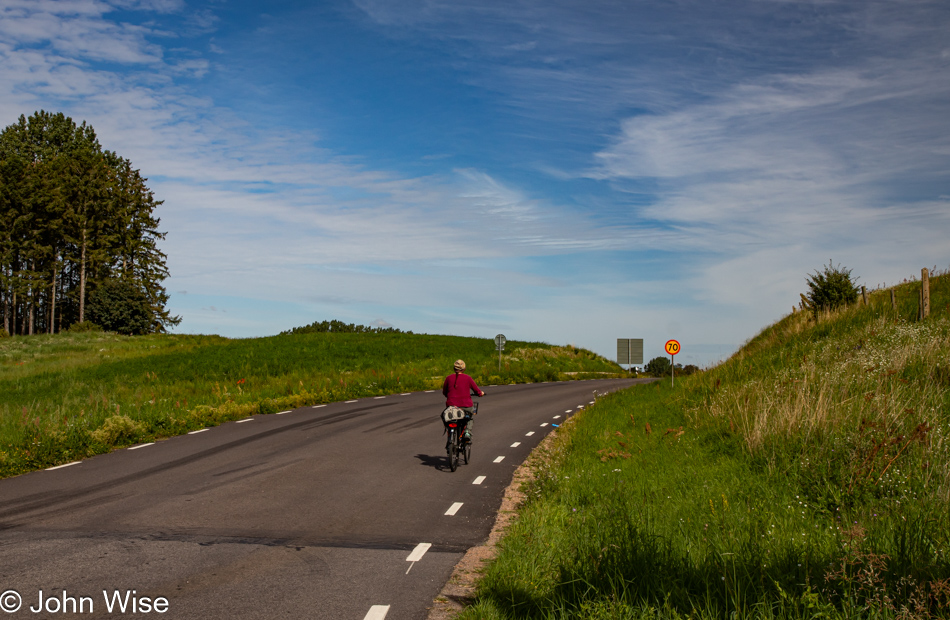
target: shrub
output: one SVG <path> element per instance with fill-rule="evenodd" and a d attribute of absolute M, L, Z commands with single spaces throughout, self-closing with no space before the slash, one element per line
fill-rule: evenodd
<path fill-rule="evenodd" d="M 815 312 L 825 309 L 833 309 L 855 303 L 858 297 L 859 290 L 851 276 L 851 270 L 840 266 L 834 266 L 830 261 L 821 273 L 817 271 L 806 279 L 809 290 L 806 296 Z"/>
<path fill-rule="evenodd" d="M 70 332 L 77 333 L 102 331 L 102 328 L 98 325 L 92 322 L 87 320 L 87 321 L 78 322 L 71 325 L 68 330 Z"/>
<path fill-rule="evenodd" d="M 10 335 L 5 328 L 0 328 L 0 339 L 10 337 Z"/>
<path fill-rule="evenodd" d="M 145 292 L 134 282 L 113 279 L 103 282 L 89 297 L 89 313 L 93 320 L 106 330 L 126 335 L 142 335 L 152 331 L 152 312 Z"/>
<path fill-rule="evenodd" d="M 99 443 L 109 446 L 115 445 L 122 440 L 134 440 L 138 434 L 142 432 L 144 425 L 134 421 L 129 417 L 125 415 L 115 415 L 106 419 L 101 427 L 91 433 L 92 439 Z"/>
<path fill-rule="evenodd" d="M 647 373 L 657 377 L 663 376 L 669 374 L 671 364 L 670 360 L 663 356 L 653 358 L 646 366 L 645 369 Z"/>

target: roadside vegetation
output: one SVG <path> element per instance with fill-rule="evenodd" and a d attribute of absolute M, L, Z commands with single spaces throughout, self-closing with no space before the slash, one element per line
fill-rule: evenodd
<path fill-rule="evenodd" d="M 126 336 L 98 331 L 0 338 L 0 476 L 8 476 L 71 461 L 123 446 L 149 441 L 256 414 L 268 414 L 295 407 L 370 396 L 438 388 L 456 358 L 466 359 L 468 371 L 481 385 L 562 380 L 623 373 L 617 365 L 585 349 L 509 341 L 500 370 L 493 340 L 390 332 L 357 333 L 307 333 L 234 340 L 216 336 L 154 334 L 142 336 Z"/>
<path fill-rule="evenodd" d="M 669 378 L 607 396 L 572 419 L 534 463 L 536 476 L 517 520 L 501 544 L 500 556 L 486 569 L 474 601 L 461 618 L 575 618 L 598 619 L 657 618 L 950 618 L 950 275 L 931 277 L 931 317 L 918 320 L 919 281 L 906 282 L 894 288 L 897 310 L 892 309 L 890 290 L 872 291 L 868 305 L 851 303 L 832 310 L 793 313 L 765 330 L 722 365 L 669 384 Z"/>

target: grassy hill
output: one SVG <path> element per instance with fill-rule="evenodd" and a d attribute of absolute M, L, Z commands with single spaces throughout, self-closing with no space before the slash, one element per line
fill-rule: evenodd
<path fill-rule="evenodd" d="M 793 313 L 762 332 L 724 364 L 671 385 L 668 380 L 610 395 L 574 418 L 547 453 L 536 458 L 536 478 L 518 518 L 480 584 L 475 602 L 463 618 L 950 618 L 950 276 L 931 279 L 932 317 L 917 320 L 918 281 L 896 287 L 897 309 L 892 308 L 890 290 L 873 292 L 869 304 L 820 315 Z"/>
<path fill-rule="evenodd" d="M 266 338 L 232 340 L 217 336 L 158 335 L 129 337 L 97 332 L 0 339 L 0 477 L 71 461 L 122 446 L 167 437 L 229 420 L 311 404 L 439 387 L 457 357 L 467 360 L 467 371 L 481 384 L 561 380 L 622 371 L 617 365 L 584 349 L 508 341 L 500 372 L 493 341 L 484 339 L 393 333 L 362 334 L 332 333 L 283 335 Z"/>

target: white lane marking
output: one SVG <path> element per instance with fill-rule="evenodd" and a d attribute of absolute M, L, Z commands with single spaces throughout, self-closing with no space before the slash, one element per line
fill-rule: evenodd
<path fill-rule="evenodd" d="M 495 459 L 494 459 L 493 463 L 499 463 L 503 461 L 505 457 L 504 456 L 500 456 Z"/>
<path fill-rule="evenodd" d="M 509 447 L 514 448 L 515 448 L 521 445 L 521 442 L 515 442 Z"/>
<path fill-rule="evenodd" d="M 49 471 L 67 467 L 77 464 L 78 464 L 82 461 L 76 461 L 72 462 L 47 468 L 46 470 Z"/>
<path fill-rule="evenodd" d="M 584 405 L 577 405 L 576 408 L 579 409 L 583 409 L 584 407 Z"/>
<path fill-rule="evenodd" d="M 526 436 L 531 436 L 536 433 L 533 431 L 529 431 L 531 432 L 526 433 Z"/>
<path fill-rule="evenodd" d="M 328 406 L 325 404 L 319 404 L 321 405 L 312 406 L 312 408 L 317 409 L 315 408 L 320 408 Z"/>
<path fill-rule="evenodd" d="M 472 485 L 479 485 L 483 483 L 486 478 L 486 476 L 479 476 L 473 481 Z"/>
<path fill-rule="evenodd" d="M 277 412 L 276 415 L 281 415 L 292 412 L 290 411 L 292 410 L 289 410 L 285 411 Z"/>
<path fill-rule="evenodd" d="M 364 617 L 364 620 L 384 620 L 389 611 L 390 607 L 389 605 L 373 605 Z"/>
<path fill-rule="evenodd" d="M 242 423 L 250 421 L 251 421 L 255 418 L 247 418 L 245 419 L 239 420 L 235 423 Z"/>
<path fill-rule="evenodd" d="M 542 427 L 545 427 L 549 424 L 547 423 L 543 423 L 539 425 Z"/>
<path fill-rule="evenodd" d="M 412 395 L 410 394 L 412 393 L 403 393 L 399 395 L 403 396 Z"/>
<path fill-rule="evenodd" d="M 197 430 L 187 433 L 190 435 L 192 435 L 208 431 L 210 429 L 206 428 L 205 428 Z"/>
<path fill-rule="evenodd" d="M 413 550 L 410 554 L 406 559 L 407 562 L 416 562 L 422 559 L 425 554 L 432 545 L 431 543 L 419 543 Z"/>
<path fill-rule="evenodd" d="M 387 397 L 385 396 L 381 396 L 377 397 L 374 397 L 374 399 L 384 399 Z"/>
<path fill-rule="evenodd" d="M 128 450 L 135 450 L 141 448 L 143 448 L 149 446 L 154 445 L 154 441 L 149 443 L 143 444 L 135 446 L 128 448 Z"/>
<path fill-rule="evenodd" d="M 595 404 L 595 401 L 589 401 L 589 404 Z"/>
<path fill-rule="evenodd" d="M 444 514 L 447 516 L 454 516 L 459 510 L 463 506 L 463 502 L 455 502 Z"/>
<path fill-rule="evenodd" d="M 353 403 L 358 402 L 358 399 L 354 400 L 351 400 L 345 401 L 345 404 Z"/>
<path fill-rule="evenodd" d="M 570 409 L 563 412 L 566 414 L 570 413 L 574 410 L 570 410 Z"/>
<path fill-rule="evenodd" d="M 553 416 L 553 419 L 558 419 L 562 416 L 560 415 L 557 415 Z"/>
<path fill-rule="evenodd" d="M 425 391 L 425 393 L 431 393 L 436 391 L 434 390 L 429 390 Z"/>

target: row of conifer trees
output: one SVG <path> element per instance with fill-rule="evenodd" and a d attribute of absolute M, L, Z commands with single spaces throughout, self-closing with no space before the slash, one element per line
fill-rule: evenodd
<path fill-rule="evenodd" d="M 61 114 L 39 111 L 27 118 L 23 116 L 0 133 L 0 306 L 4 330 L 11 335 L 60 332 L 77 323 L 120 321 L 106 327 L 125 333 L 159 332 L 180 322 L 165 309 L 168 296 L 161 282 L 168 276 L 166 256 L 156 245 L 164 237 L 154 212 L 160 204 L 129 160 L 102 148 L 92 127 Z"/>

